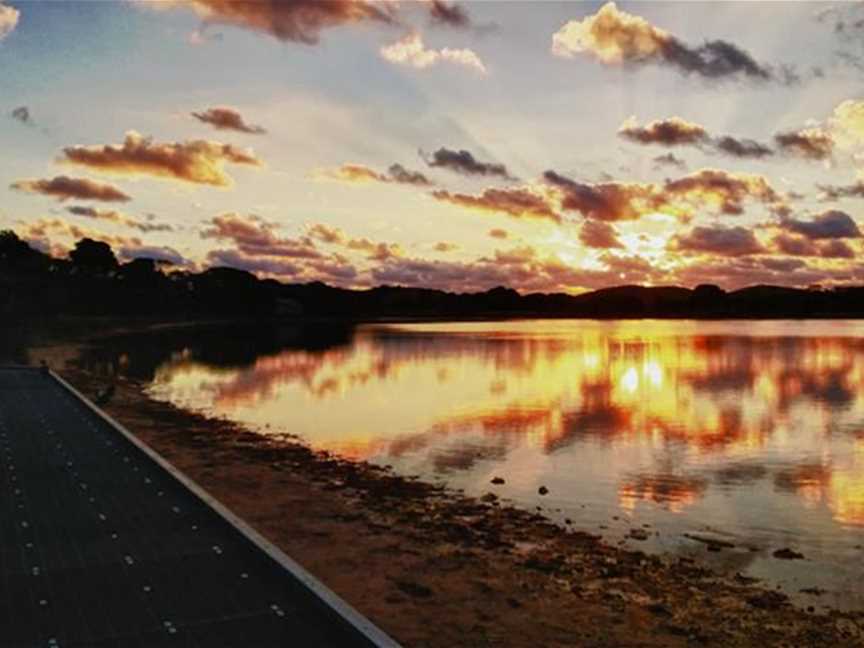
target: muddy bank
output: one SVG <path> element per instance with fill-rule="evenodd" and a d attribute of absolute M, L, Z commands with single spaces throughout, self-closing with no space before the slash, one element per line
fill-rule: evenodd
<path fill-rule="evenodd" d="M 568 531 L 538 515 L 509 507 L 490 497 L 480 501 L 367 464 L 350 462 L 310 449 L 292 439 L 267 439 L 232 423 L 195 414 L 148 398 L 141 383 L 122 377 L 106 410 L 406 646 L 824 646 L 864 646 L 864 614 L 808 612 L 792 605 L 784 595 L 740 578 L 722 578 L 687 560 L 667 560 L 607 545 L 590 534 Z M 89 395 L 97 393 L 105 381 L 79 369 L 65 369 L 62 375 Z"/>

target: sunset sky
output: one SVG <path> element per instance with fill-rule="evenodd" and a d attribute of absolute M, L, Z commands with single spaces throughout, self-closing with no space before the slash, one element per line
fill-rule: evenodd
<path fill-rule="evenodd" d="M 626 283 L 656 285 L 716 283 L 730 289 L 757 282 L 801 286 L 864 283 L 860 214 L 864 193 L 864 3 L 456 2 L 449 0 L 197 0 L 65 2 L 0 1 L 0 228 L 11 228 L 34 246 L 60 257 L 83 235 L 109 242 L 122 260 L 141 256 L 167 259 L 194 271 L 224 264 L 288 282 L 320 281 L 349 288 L 388 284 L 472 291 L 506 284 L 523 292 L 573 292 Z"/>

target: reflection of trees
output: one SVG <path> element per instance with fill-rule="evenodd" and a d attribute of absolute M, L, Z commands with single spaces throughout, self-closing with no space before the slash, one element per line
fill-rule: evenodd
<path fill-rule="evenodd" d="M 679 512 L 685 507 L 697 501 L 703 495 L 709 483 L 703 477 L 671 474 L 652 474 L 650 475 L 640 475 L 624 480 L 620 485 L 618 491 L 619 502 L 622 507 L 629 510 L 633 510 L 638 502 L 642 501 L 655 503 L 675 512 Z"/>

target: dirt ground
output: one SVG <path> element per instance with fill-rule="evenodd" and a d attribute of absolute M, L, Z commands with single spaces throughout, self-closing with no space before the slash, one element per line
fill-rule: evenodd
<path fill-rule="evenodd" d="M 597 537 L 556 526 L 538 514 L 513 508 L 489 496 L 480 501 L 364 463 L 351 462 L 313 450 L 290 438 L 275 442 L 227 421 L 207 418 L 149 398 L 142 384 L 121 376 L 106 411 L 272 541 L 397 640 L 409 647 L 625 646 L 630 647 L 735 646 L 864 646 L 864 613 L 817 612 L 796 607 L 784 595 L 741 577 L 723 578 L 686 559 L 665 559 L 607 545 Z M 66 368 L 62 375 L 86 394 L 95 395 L 105 382 L 82 370 Z"/>

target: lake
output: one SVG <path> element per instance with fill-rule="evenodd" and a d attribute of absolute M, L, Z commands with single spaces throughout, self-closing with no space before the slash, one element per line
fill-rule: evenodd
<path fill-rule="evenodd" d="M 478 495 L 489 493 L 604 537 L 609 541 L 648 551 L 696 557 L 721 570 L 762 578 L 812 606 L 864 607 L 864 321 L 594 321 L 527 321 L 286 327 L 264 330 L 241 327 L 205 333 L 183 331 L 110 341 L 90 359 L 147 379 L 150 395 L 181 406 L 235 420 L 265 433 L 294 433 L 316 448 L 384 465 Z M 804 555 L 804 560 L 781 560 L 773 554 L 784 547 Z M 813 587 L 828 590 L 821 597 L 798 592 Z"/>

